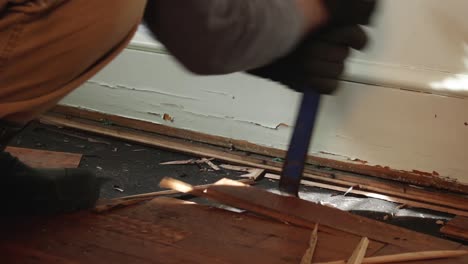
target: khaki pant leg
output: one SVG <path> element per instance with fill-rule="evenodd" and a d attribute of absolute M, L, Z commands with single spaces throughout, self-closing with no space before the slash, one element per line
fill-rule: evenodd
<path fill-rule="evenodd" d="M 5 120 L 16 123 L 26 123 L 52 107 L 62 98 L 82 84 L 105 66 L 125 48 L 136 30 L 143 16 L 146 0 L 10 0 L 17 4 L 7 4 L 0 8 L 0 120 Z"/>

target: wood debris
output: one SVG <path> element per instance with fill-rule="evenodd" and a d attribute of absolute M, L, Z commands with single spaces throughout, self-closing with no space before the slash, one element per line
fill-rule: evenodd
<path fill-rule="evenodd" d="M 252 169 L 252 171 L 247 174 L 242 175 L 239 177 L 253 179 L 255 181 L 257 181 L 261 179 L 265 174 L 265 170 L 261 169 Z"/>
<path fill-rule="evenodd" d="M 220 167 L 224 169 L 235 171 L 244 172 L 250 172 L 253 168 L 250 167 L 238 166 L 226 164 L 221 164 Z"/>
<path fill-rule="evenodd" d="M 256 181 L 260 180 L 264 175 L 265 171 L 264 169 L 252 168 L 253 167 L 236 166 L 227 164 L 223 164 L 219 166 L 224 169 L 242 172 L 247 172 L 247 174 L 240 175 L 240 177 L 244 178 L 248 178 L 253 179 Z"/>
<path fill-rule="evenodd" d="M 215 160 L 213 159 L 215 158 L 203 158 L 199 159 L 195 159 L 183 160 L 164 162 L 160 163 L 160 165 L 186 165 L 201 164 L 205 164 L 215 171 L 219 171 L 221 169 L 211 161 Z"/>
<path fill-rule="evenodd" d="M 122 193 L 124 192 L 124 189 L 119 186 L 115 185 L 113 187 L 114 190 Z"/>
<path fill-rule="evenodd" d="M 215 171 L 219 171 L 221 169 L 211 161 L 212 159 L 211 160 L 206 158 L 203 158 L 200 160 L 209 166 Z"/>
<path fill-rule="evenodd" d="M 172 195 L 181 193 L 180 191 L 174 190 L 164 190 L 166 191 L 161 191 L 142 194 L 127 196 L 113 199 L 109 200 L 101 200 L 98 204 L 92 211 L 98 213 L 103 213 L 109 211 L 113 209 L 131 205 L 137 204 L 141 202 L 150 200 L 161 196 Z M 204 185 L 193 186 L 193 190 L 201 190 L 205 189 L 209 187 L 214 184 L 208 184 Z M 250 185 L 255 183 L 255 181 L 248 179 L 242 179 L 237 182 Z"/>

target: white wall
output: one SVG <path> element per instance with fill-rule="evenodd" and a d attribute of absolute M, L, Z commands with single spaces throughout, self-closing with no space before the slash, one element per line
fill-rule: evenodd
<path fill-rule="evenodd" d="M 465 40 L 468 36 L 467 0 L 384 0 L 374 28 L 370 30 L 373 38 L 373 43 L 365 54 L 357 54 L 350 63 L 348 74 L 342 88 L 335 96 L 324 99 L 312 147 L 311 153 L 325 152 L 338 155 L 329 157 L 338 159 L 357 158 L 378 165 L 404 170 L 433 171 L 468 184 L 468 164 L 465 160 L 465 151 L 468 147 L 468 103 L 465 98 L 468 94 L 468 84 Z M 219 77 L 197 77 L 187 73 L 165 54 L 161 47 L 141 31 L 132 44 L 117 60 L 88 83 L 64 100 L 63 104 L 75 106 L 217 135 L 244 140 L 263 145 L 286 149 L 291 127 L 277 126 L 283 123 L 292 126 L 299 95 L 273 83 L 238 74 Z M 171 115 L 175 120 L 169 123 L 161 118 L 164 113 Z M 427 93 L 410 92 L 405 89 L 423 91 Z"/>
<path fill-rule="evenodd" d="M 468 48 L 467 44 L 468 36 L 468 19 L 466 13 L 468 9 L 468 1 L 462 0 L 447 0 L 443 1 L 435 0 L 383 0 L 373 26 L 369 31 L 373 42 L 365 52 L 356 56 L 349 68 L 349 79 L 385 85 L 393 87 L 400 87 L 465 97 L 468 93 L 468 79 L 467 75 L 468 59 Z"/>

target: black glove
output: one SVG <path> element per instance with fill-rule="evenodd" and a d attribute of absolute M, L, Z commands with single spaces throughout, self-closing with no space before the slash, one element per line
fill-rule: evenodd
<path fill-rule="evenodd" d="M 328 25 L 354 25 L 352 24 L 366 25 L 370 23 L 370 19 L 376 8 L 377 4 L 377 0 L 322 0 L 329 14 L 330 20 Z"/>
<path fill-rule="evenodd" d="M 362 50 L 366 45 L 369 39 L 360 24 L 368 24 L 371 16 L 375 8 L 376 1 L 356 0 L 327 0 L 330 15 L 330 21 L 328 25 L 320 31 L 310 35 L 291 53 L 284 57 L 277 60 L 270 64 L 247 72 L 256 76 L 279 82 L 297 91 L 302 92 L 306 89 L 313 89 L 320 93 L 326 94 L 333 93 L 338 86 L 339 82 L 338 80 L 344 71 L 344 64 L 350 53 L 351 49 Z"/>

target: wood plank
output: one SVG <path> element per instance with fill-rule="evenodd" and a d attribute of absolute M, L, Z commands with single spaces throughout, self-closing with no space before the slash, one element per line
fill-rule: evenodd
<path fill-rule="evenodd" d="M 261 215 L 265 215 L 284 222 L 311 229 L 317 224 L 335 229 L 384 243 L 398 245 L 410 250 L 451 249 L 459 248 L 460 244 L 418 233 L 359 216 L 333 208 L 327 207 L 293 197 L 288 197 L 279 195 L 260 189 L 245 185 L 241 186 L 237 183 L 232 185 L 221 184 L 212 186 L 201 192 L 197 192 L 192 194 L 204 196 L 227 205 L 247 210 Z M 224 183 L 229 183 L 231 180 L 223 180 Z"/>
<path fill-rule="evenodd" d="M 427 203 L 419 202 L 412 200 L 396 197 L 389 196 L 376 193 L 341 187 L 328 184 L 319 183 L 305 180 L 301 180 L 301 184 L 306 186 L 315 187 L 337 191 L 344 193 L 350 193 L 364 196 L 366 197 L 384 200 L 396 203 L 404 204 L 411 207 L 427 209 L 457 215 L 468 216 L 468 211 L 464 211 L 445 207 Z M 279 180 L 281 176 L 272 174 L 266 174 L 264 178 Z"/>
<path fill-rule="evenodd" d="M 81 161 L 82 155 L 80 154 L 60 152 L 30 149 L 13 147 L 7 147 L 5 150 L 26 164 L 32 167 L 39 168 L 77 168 Z"/>
<path fill-rule="evenodd" d="M 210 157 L 236 164 L 252 167 L 264 169 L 271 173 L 281 173 L 282 163 L 276 162 L 259 157 L 247 156 L 239 154 L 238 152 L 222 150 L 205 146 L 192 144 L 188 142 L 147 133 L 131 131 L 126 129 L 113 127 L 103 127 L 93 122 L 82 120 L 68 119 L 55 115 L 49 114 L 40 118 L 42 122 L 54 125 L 58 125 L 82 130 L 90 132 L 158 147 L 202 157 Z M 361 190 L 385 194 L 427 202 L 462 210 L 468 210 L 468 199 L 458 195 L 445 194 L 440 192 L 424 190 L 406 185 L 386 182 L 368 177 L 357 176 L 352 174 L 338 171 L 327 171 L 319 169 L 312 169 L 310 166 L 305 169 L 304 177 L 318 181 L 347 187 L 358 186 Z"/>
<path fill-rule="evenodd" d="M 450 221 L 443 227 L 442 227 L 440 231 L 444 234 L 450 237 L 453 237 L 458 239 L 462 239 L 466 241 L 468 241 L 468 217 L 458 216 L 455 217 L 455 218 Z"/>

